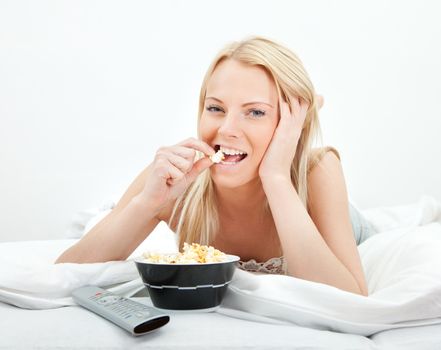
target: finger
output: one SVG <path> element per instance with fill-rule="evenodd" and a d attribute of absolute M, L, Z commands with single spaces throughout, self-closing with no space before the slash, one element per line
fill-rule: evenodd
<path fill-rule="evenodd" d="M 303 98 L 299 98 L 301 108 L 305 111 L 309 108 L 310 104 L 311 103 L 307 100 Z"/>
<path fill-rule="evenodd" d="M 306 100 L 302 98 L 298 98 L 300 99 L 300 115 L 304 118 L 306 116 L 308 108 L 309 108 L 310 103 Z"/>
<path fill-rule="evenodd" d="M 290 114 L 290 110 L 289 105 L 280 95 L 279 97 L 280 115 L 280 119 L 283 119 Z"/>
<path fill-rule="evenodd" d="M 291 106 L 292 116 L 301 116 L 302 111 L 301 104 L 301 98 L 297 96 L 293 96 L 291 99 Z"/>
<path fill-rule="evenodd" d="M 190 138 L 186 140 L 185 140 L 177 145 L 189 147 L 196 150 L 201 152 L 209 156 L 210 156 L 216 153 L 215 152 L 213 148 L 209 145 L 203 141 L 195 138 Z"/>
<path fill-rule="evenodd" d="M 172 164 L 166 159 L 161 159 L 157 161 L 156 166 L 156 170 L 157 174 L 168 182 L 172 179 L 178 180 L 183 178 L 186 175 L 182 172 Z"/>
<path fill-rule="evenodd" d="M 173 186 L 182 181 L 186 181 L 185 178 L 185 174 L 184 176 L 177 178 L 171 178 L 167 179 L 166 183 L 171 186 Z"/>
<path fill-rule="evenodd" d="M 178 169 L 185 174 L 190 171 L 191 167 L 192 169 L 193 162 L 182 157 L 173 153 L 167 154 L 167 158 L 170 162 L 173 165 Z"/>
<path fill-rule="evenodd" d="M 189 184 L 193 182 L 202 172 L 214 164 L 209 158 L 203 158 L 194 163 L 194 164 L 190 172 L 186 174 L 186 178 Z"/>
<path fill-rule="evenodd" d="M 167 179 L 166 183 L 171 186 L 173 186 L 180 182 L 184 180 L 185 182 L 185 176 L 180 177 L 182 178 L 171 178 Z"/>
<path fill-rule="evenodd" d="M 174 146 L 170 148 L 171 152 L 172 152 L 177 155 L 182 157 L 189 161 L 194 161 L 196 155 L 196 151 L 194 149 L 182 146 Z"/>

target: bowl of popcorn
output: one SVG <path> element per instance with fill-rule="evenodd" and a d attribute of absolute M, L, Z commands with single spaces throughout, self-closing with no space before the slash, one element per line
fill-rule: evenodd
<path fill-rule="evenodd" d="M 153 304 L 157 308 L 171 310 L 188 310 L 211 311 L 216 309 L 221 303 L 234 274 L 237 262 L 240 258 L 238 256 L 225 254 L 211 246 L 184 243 L 183 252 L 168 254 L 161 254 L 148 251 L 134 261 L 143 282 L 148 291 Z"/>

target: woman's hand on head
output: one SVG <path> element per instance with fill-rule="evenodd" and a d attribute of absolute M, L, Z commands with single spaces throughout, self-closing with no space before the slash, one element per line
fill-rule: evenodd
<path fill-rule="evenodd" d="M 199 175 L 213 164 L 209 157 L 204 157 L 195 161 L 196 157 L 196 150 L 210 156 L 216 153 L 207 143 L 195 138 L 189 138 L 175 145 L 159 148 L 155 156 L 150 173 L 146 180 L 143 190 L 140 195 L 147 201 L 149 201 L 158 212 L 169 203 L 179 197 L 197 177 Z"/>
<path fill-rule="evenodd" d="M 309 106 L 308 102 L 296 96 L 290 98 L 291 106 L 281 98 L 279 98 L 280 114 L 280 119 L 268 147 L 260 164 L 259 173 L 262 182 L 276 178 L 285 178 L 290 180 L 290 172 L 291 164 L 295 155 L 299 138 L 300 138 Z"/>

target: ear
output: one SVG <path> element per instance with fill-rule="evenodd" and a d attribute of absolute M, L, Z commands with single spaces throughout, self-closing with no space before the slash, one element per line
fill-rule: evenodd
<path fill-rule="evenodd" d="M 318 109 L 321 109 L 324 103 L 324 99 L 322 95 L 317 95 L 314 97 L 316 97 Z"/>

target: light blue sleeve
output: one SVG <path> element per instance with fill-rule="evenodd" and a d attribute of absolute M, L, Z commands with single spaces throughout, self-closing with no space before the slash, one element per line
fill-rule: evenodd
<path fill-rule="evenodd" d="M 357 208 L 349 202 L 349 212 L 354 235 L 357 245 L 361 244 L 364 241 L 376 233 L 374 226 L 367 220 Z"/>

